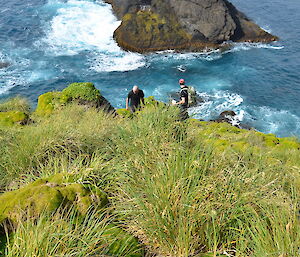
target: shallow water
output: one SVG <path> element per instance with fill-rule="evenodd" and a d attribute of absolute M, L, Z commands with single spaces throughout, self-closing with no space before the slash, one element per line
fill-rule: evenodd
<path fill-rule="evenodd" d="M 206 100 L 205 104 L 190 110 L 195 117 L 207 120 L 214 118 L 222 111 L 230 109 L 235 111 L 243 122 L 265 133 L 274 133 L 280 136 L 300 136 L 300 67 L 299 63 L 300 37 L 300 5 L 298 0 L 276 1 L 267 0 L 263 2 L 256 0 L 251 1 L 233 0 L 234 4 L 261 26 L 281 38 L 279 42 L 270 45 L 258 44 L 238 44 L 230 51 L 222 54 L 217 51 L 207 54 L 189 54 L 161 53 L 142 55 L 122 51 L 112 39 L 113 32 L 120 23 L 112 14 L 111 7 L 101 1 L 81 0 L 42 0 L 20 1 L 14 0 L 6 1 L 0 0 L 2 7 L 0 11 L 0 62 L 10 62 L 12 66 L 0 70 L 0 99 L 19 94 L 28 97 L 35 103 L 38 95 L 51 90 L 61 90 L 70 82 L 92 81 L 102 92 L 105 97 L 117 108 L 124 107 L 126 94 L 133 84 L 140 85 L 146 95 L 153 95 L 159 100 L 168 101 L 171 93 L 178 90 L 178 78 L 185 78 L 189 85 L 193 85 Z"/>

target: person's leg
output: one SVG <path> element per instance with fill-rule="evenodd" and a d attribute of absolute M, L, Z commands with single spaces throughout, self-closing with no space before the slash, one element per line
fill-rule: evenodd
<path fill-rule="evenodd" d="M 132 114 L 133 113 L 136 111 L 136 107 L 134 106 L 130 106 L 129 108 Z"/>
<path fill-rule="evenodd" d="M 180 119 L 183 121 L 189 118 L 188 111 L 186 107 L 181 107 L 180 110 Z"/>

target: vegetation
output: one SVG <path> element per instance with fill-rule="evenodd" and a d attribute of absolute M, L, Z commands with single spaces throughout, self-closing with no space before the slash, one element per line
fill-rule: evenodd
<path fill-rule="evenodd" d="M 0 112 L 0 125 L 5 126 L 12 126 L 16 124 L 23 124 L 23 125 L 27 123 L 28 119 L 28 115 L 26 113 L 17 111 L 8 111 L 6 112 Z"/>
<path fill-rule="evenodd" d="M 0 102 L 0 112 L 4 112 L 13 111 L 23 112 L 27 114 L 30 112 L 30 106 L 29 102 L 25 98 L 18 96 L 15 97 L 3 102 Z"/>
<path fill-rule="evenodd" d="M 93 107 L 87 108 L 76 103 L 69 102 L 47 116 L 32 116 L 35 122 L 24 126 L 0 126 L 0 186 L 3 193 L 0 197 L 0 201 L 8 195 L 17 195 L 35 185 L 40 188 L 50 183 L 61 194 L 63 199 L 73 199 L 74 204 L 55 206 L 50 213 L 45 207 L 34 217 L 25 213 L 31 208 L 25 208 L 33 200 L 25 197 L 22 210 L 26 218 L 16 217 L 12 230 L 7 231 L 5 256 L 173 256 L 186 257 L 190 256 L 289 257 L 299 256 L 300 234 L 299 206 L 300 198 L 300 142 L 294 138 L 279 138 L 254 131 L 241 130 L 224 123 L 201 122 L 191 119 L 185 122 L 178 121 L 179 110 L 175 107 L 166 106 L 149 99 L 143 110 L 132 115 L 123 110 L 117 112 L 121 115 L 116 117 Z M 96 208 L 90 201 L 84 208 L 86 212 L 79 216 L 76 207 L 82 190 L 91 198 L 93 190 L 107 194 L 108 204 L 105 208 Z M 61 192 L 71 186 L 77 188 L 69 193 Z M 0 216 L 5 214 L 0 203 Z M 5 219 L 14 220 L 7 215 Z M 5 241 L 0 235 L 0 241 Z"/>
<path fill-rule="evenodd" d="M 48 92 L 40 96 L 39 97 L 36 112 L 39 116 L 48 116 L 61 107 L 73 101 L 76 101 L 80 103 L 89 103 L 94 106 L 94 107 L 98 105 L 101 100 L 101 96 L 100 91 L 96 89 L 93 83 L 74 83 L 71 84 L 61 92 Z"/>

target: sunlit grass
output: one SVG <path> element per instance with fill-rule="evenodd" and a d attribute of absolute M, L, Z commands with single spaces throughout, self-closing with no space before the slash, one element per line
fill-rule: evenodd
<path fill-rule="evenodd" d="M 151 105 L 129 118 L 113 117 L 95 109 L 71 105 L 46 118 L 36 118 L 35 123 L 21 128 L 1 128 L 0 143 L 0 183 L 2 188 L 13 189 L 34 180 L 38 177 L 47 177 L 55 173 L 68 172 L 78 174 L 78 182 L 91 181 L 107 193 L 109 197 L 111 212 L 121 225 L 144 244 L 149 255 L 185 257 L 192 256 L 221 256 L 294 257 L 299 256 L 300 234 L 299 230 L 300 166 L 298 143 L 296 139 L 284 139 L 273 142 L 276 138 L 272 136 L 266 137 L 254 131 L 242 131 L 225 124 L 205 124 L 194 122 L 181 122 L 178 118 L 178 108 Z M 66 215 L 61 221 L 52 217 L 42 217 L 35 223 L 31 221 L 21 222 L 9 246 L 8 256 L 26 256 L 23 248 L 33 255 L 27 256 L 70 256 L 88 256 L 93 251 L 106 251 L 96 247 L 95 240 L 103 240 L 103 234 L 110 222 L 105 216 L 100 218 L 90 215 L 85 225 L 72 227 L 72 217 Z M 55 237 L 55 231 L 61 231 L 59 237 Z"/>

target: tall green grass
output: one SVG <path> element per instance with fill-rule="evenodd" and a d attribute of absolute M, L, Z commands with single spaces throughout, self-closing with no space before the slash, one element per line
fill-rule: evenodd
<path fill-rule="evenodd" d="M 9 184 L 17 179 L 21 179 L 28 175 L 39 176 L 41 171 L 45 171 L 44 167 L 48 167 L 48 173 L 52 173 L 51 166 L 60 159 L 65 163 L 71 163 L 75 160 L 82 162 L 89 162 L 92 156 L 96 154 L 102 158 L 107 159 L 111 158 L 111 149 L 110 138 L 118 121 L 114 120 L 111 116 L 95 109 L 86 109 L 83 107 L 74 105 L 68 107 L 46 119 L 41 119 L 32 125 L 21 128 L 7 129 L 2 128 L 4 136 L 0 136 L 1 153 L 0 160 L 0 170 L 2 187 Z"/>
<path fill-rule="evenodd" d="M 19 221 L 15 230 L 12 235 L 7 237 L 6 257 L 25 257 L 74 256 L 82 257 L 91 256 L 140 256 L 140 249 L 137 247 L 135 239 L 125 234 L 117 226 L 112 223 L 113 218 L 106 213 L 99 213 L 94 211 L 90 211 L 83 220 L 77 216 L 75 211 L 71 210 L 63 210 L 51 216 L 42 213 L 38 219 L 34 220 L 28 216 L 27 219 Z"/>
<path fill-rule="evenodd" d="M 299 151 L 293 141 L 285 141 L 284 147 L 268 146 L 263 136 L 253 131 L 240 131 L 221 124 L 204 128 L 193 123 L 179 121 L 177 108 L 152 105 L 146 107 L 129 119 L 111 116 L 97 110 L 71 105 L 46 118 L 36 119 L 35 123 L 23 128 L 2 129 L 0 137 L 0 171 L 2 188 L 16 188 L 39 177 L 46 177 L 54 173 L 67 172 L 78 174 L 78 181 L 91 180 L 109 195 L 111 211 L 123 228 L 139 238 L 144 244 L 149 255 L 185 257 L 192 256 L 218 256 L 293 257 L 300 256 L 299 204 L 300 200 L 300 166 Z M 37 225 L 30 221 L 20 224 L 18 232 L 21 242 L 15 236 L 10 245 L 10 252 L 19 251 L 18 245 L 29 244 L 27 234 L 34 233 L 46 225 L 49 236 L 56 229 L 58 220 L 42 217 Z M 61 233 L 71 244 L 66 243 L 66 254 L 74 250 L 75 241 L 67 236 L 73 233 L 64 228 Z M 94 231 L 86 236 L 83 230 L 75 230 L 74 234 L 81 233 L 92 241 L 100 235 Z M 45 256 L 42 248 L 48 249 L 45 244 L 35 256 Z M 99 221 L 95 216 L 89 216 L 91 225 Z M 80 245 L 79 256 L 87 249 L 84 245 Z M 39 239 L 28 249 L 37 248 Z M 62 227 L 70 217 L 64 217 Z M 61 241 L 55 241 L 59 249 Z M 85 227 L 87 234 L 90 228 Z"/>
<path fill-rule="evenodd" d="M 31 108 L 29 101 L 27 99 L 20 96 L 17 96 L 15 97 L 5 101 L 0 102 L 0 112 L 14 111 L 18 111 L 22 112 L 29 113 Z"/>

